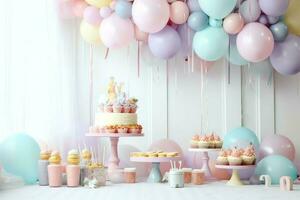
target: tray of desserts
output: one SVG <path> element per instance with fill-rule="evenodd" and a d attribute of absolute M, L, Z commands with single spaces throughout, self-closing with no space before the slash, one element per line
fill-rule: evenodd
<path fill-rule="evenodd" d="M 220 165 L 225 166 L 248 166 L 255 165 L 256 159 L 256 155 L 254 146 L 251 143 L 250 145 L 243 149 L 244 148 L 239 148 L 235 147 L 232 149 L 223 149 L 220 151 L 216 161 L 216 163 L 219 167 Z"/>
<path fill-rule="evenodd" d="M 214 133 L 210 133 L 212 134 L 198 135 L 197 134 L 193 136 L 190 142 L 190 149 L 221 149 L 223 144 L 223 142 L 220 137 L 220 136 Z"/>
<path fill-rule="evenodd" d="M 164 162 L 168 162 L 171 160 L 180 160 L 180 157 L 178 152 L 172 152 L 156 151 L 152 151 L 150 152 L 132 152 L 130 156 L 130 160 L 134 162 L 159 162 L 157 163 Z"/>

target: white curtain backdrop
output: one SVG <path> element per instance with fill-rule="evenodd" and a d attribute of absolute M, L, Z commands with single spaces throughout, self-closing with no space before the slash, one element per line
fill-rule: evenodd
<path fill-rule="evenodd" d="M 56 0 L 29 0 L 23 1 L 17 0 L 1 1 L 0 14 L 0 140 L 16 132 L 24 132 L 34 137 L 37 141 L 43 145 L 47 144 L 52 149 L 60 150 L 64 152 L 69 148 L 77 146 L 87 128 L 89 119 L 88 114 L 88 74 L 87 65 L 81 63 L 78 57 L 78 43 L 78 22 L 75 20 L 68 20 L 60 19 L 57 10 Z M 82 56 L 88 52 L 80 52 Z"/>

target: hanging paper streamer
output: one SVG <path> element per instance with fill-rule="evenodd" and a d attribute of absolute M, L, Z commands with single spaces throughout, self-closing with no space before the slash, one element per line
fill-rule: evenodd
<path fill-rule="evenodd" d="M 104 59 L 106 60 L 108 57 L 109 52 L 109 48 L 106 48 L 105 56 Z"/>
<path fill-rule="evenodd" d="M 90 47 L 90 51 L 89 64 L 89 107 L 90 121 L 90 125 L 94 124 L 93 123 L 93 49 L 94 47 L 91 43 Z"/>

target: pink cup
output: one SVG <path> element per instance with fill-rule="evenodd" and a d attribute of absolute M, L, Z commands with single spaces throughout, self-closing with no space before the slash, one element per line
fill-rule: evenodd
<path fill-rule="evenodd" d="M 69 165 L 66 167 L 67 181 L 67 185 L 70 187 L 78 187 L 80 182 L 80 166 L 78 165 Z"/>
<path fill-rule="evenodd" d="M 49 186 L 52 187 L 60 187 L 62 184 L 62 167 L 61 165 L 51 164 L 49 165 L 48 166 L 48 170 Z"/>

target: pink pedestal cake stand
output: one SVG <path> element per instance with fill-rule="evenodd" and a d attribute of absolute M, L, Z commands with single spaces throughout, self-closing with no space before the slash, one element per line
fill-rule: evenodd
<path fill-rule="evenodd" d="M 162 178 L 162 177 L 160 169 L 160 163 L 174 161 L 180 160 L 180 159 L 179 155 L 178 157 L 132 157 L 131 156 L 130 161 L 135 162 L 148 162 L 152 163 L 152 166 L 151 171 L 148 177 L 148 182 L 156 183 L 161 182 Z"/>
<path fill-rule="evenodd" d="M 203 161 L 202 166 L 202 170 L 204 170 L 205 174 L 205 178 L 208 180 L 217 180 L 212 176 L 211 171 L 209 165 L 209 157 L 208 152 L 217 152 L 221 150 L 222 149 L 216 148 L 190 148 L 189 151 L 194 152 L 199 152 L 203 153 L 202 159 Z"/>
<path fill-rule="evenodd" d="M 93 137 L 108 137 L 110 138 L 111 148 L 111 152 L 108 165 L 108 169 L 111 170 L 118 169 L 120 160 L 118 156 L 118 146 L 119 138 L 122 137 L 141 137 L 145 135 L 141 134 L 132 134 L 134 133 L 126 134 L 128 133 L 121 134 L 103 133 L 87 133 L 86 136 Z"/>
<path fill-rule="evenodd" d="M 238 171 L 241 170 L 245 170 L 255 168 L 255 165 L 242 165 L 238 166 L 228 165 L 215 165 L 216 168 L 223 169 L 232 170 L 232 175 L 230 179 L 227 183 L 227 185 L 235 186 L 239 186 L 244 185 L 243 183 L 240 179 L 240 177 Z"/>

